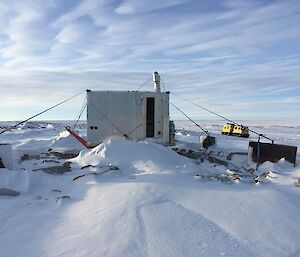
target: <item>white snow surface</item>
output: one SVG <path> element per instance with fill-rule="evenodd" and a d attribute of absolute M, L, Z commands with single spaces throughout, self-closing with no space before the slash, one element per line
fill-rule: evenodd
<path fill-rule="evenodd" d="M 192 161 L 177 154 L 177 153 L 162 145 L 144 141 L 140 142 L 134 142 L 126 140 L 117 140 L 111 139 L 101 144 L 90 150 L 81 151 L 77 158 L 71 160 L 78 163 L 81 167 L 87 165 L 114 165 L 127 172 L 136 174 L 141 173 L 162 173 L 175 170 L 179 172 L 186 170 L 190 171 L 191 164 L 195 168 L 197 167 Z"/>
<path fill-rule="evenodd" d="M 296 167 L 284 160 L 274 163 L 266 162 L 259 167 L 258 173 L 273 171 L 272 176 L 257 185 L 249 182 L 228 183 L 206 181 L 195 179 L 194 175 L 229 173 L 228 167 L 205 161 L 201 163 L 177 154 L 171 149 L 149 141 L 135 142 L 113 139 L 109 140 L 90 150 L 85 150 L 65 132 L 61 133 L 62 125 L 58 123 L 44 129 L 19 129 L 4 133 L 0 137 L 1 143 L 12 143 L 15 166 L 14 170 L 0 169 L 0 187 L 20 191 L 20 196 L 0 196 L 0 257 L 31 257 L 122 256 L 138 257 L 145 256 L 163 257 L 188 256 L 246 256 L 295 257 L 300 256 L 300 188 L 294 185 L 300 177 L 299 148 L 297 154 L 297 163 Z M 256 130 L 266 133 L 280 143 L 294 145 L 300 147 L 300 123 L 266 123 L 253 121 Z M 254 134 L 248 139 L 225 136 L 220 135 L 221 122 L 208 121 L 203 125 L 217 138 L 217 145 L 211 148 L 212 152 L 220 155 L 235 151 L 246 152 L 249 140 L 257 139 Z M 19 161 L 22 154 L 45 156 L 49 148 L 67 152 L 81 151 L 77 157 L 70 159 L 72 171 L 62 174 L 49 174 L 36 169 L 59 165 L 66 161 L 49 157 Z M 176 135 L 180 147 L 188 143 L 195 147 L 200 135 L 197 127 L 191 126 L 189 122 L 176 122 L 177 127 L 186 129 Z M 232 164 L 240 167 L 247 164 L 247 156 L 233 155 Z M 104 173 L 100 175 L 89 175 L 73 181 L 76 176 L 93 172 Z M 115 165 L 119 170 L 107 170 Z"/>
<path fill-rule="evenodd" d="M 57 151 L 62 152 L 66 152 L 66 151 L 70 152 L 74 151 L 73 152 L 79 149 L 82 149 L 82 151 L 85 147 L 71 135 L 70 134 L 68 131 L 64 130 L 58 134 L 52 142 L 51 145 L 51 149 Z"/>

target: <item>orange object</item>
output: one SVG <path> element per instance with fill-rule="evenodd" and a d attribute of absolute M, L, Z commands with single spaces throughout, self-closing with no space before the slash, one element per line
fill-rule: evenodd
<path fill-rule="evenodd" d="M 88 149 L 92 148 L 94 147 L 89 146 L 86 140 L 81 137 L 78 135 L 68 127 L 66 127 L 66 130 L 78 141 Z"/>

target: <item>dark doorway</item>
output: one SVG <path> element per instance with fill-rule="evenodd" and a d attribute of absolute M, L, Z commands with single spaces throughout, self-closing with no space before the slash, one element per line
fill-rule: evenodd
<path fill-rule="evenodd" d="M 155 110 L 154 105 L 155 107 L 155 101 L 154 97 L 150 97 L 152 98 L 147 98 L 146 109 L 146 137 L 154 137 L 154 122 Z"/>

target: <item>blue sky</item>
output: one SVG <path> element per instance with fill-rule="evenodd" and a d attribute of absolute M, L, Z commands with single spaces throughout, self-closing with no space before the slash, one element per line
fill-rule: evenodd
<path fill-rule="evenodd" d="M 13 120 L 26 118 L 37 112 L 87 88 L 103 90 L 135 90 L 149 78 L 154 70 L 159 71 L 168 91 L 172 91 L 233 119 L 300 119 L 300 1 L 296 0 L 273 1 L 269 0 L 220 0 L 154 0 L 150 1 L 132 0 L 44 0 L 26 0 L 20 1 L 0 0 L 0 120 Z M 83 98 L 79 98 L 39 118 L 41 119 L 74 119 L 80 110 Z M 195 119 L 208 119 L 213 117 L 174 96 L 171 100 Z M 172 118 L 184 118 L 172 110 Z M 149 82 L 143 89 L 151 90 L 153 86 Z"/>

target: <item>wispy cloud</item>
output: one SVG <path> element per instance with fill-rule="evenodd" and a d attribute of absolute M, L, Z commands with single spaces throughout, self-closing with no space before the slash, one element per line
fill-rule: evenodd
<path fill-rule="evenodd" d="M 160 71 L 168 90 L 176 92 L 234 117 L 243 116 L 254 118 L 262 113 L 267 117 L 295 117 L 300 113 L 299 101 L 300 95 L 300 46 L 300 4 L 298 0 L 276 1 L 252 1 L 248 0 L 206 1 L 184 0 L 160 1 L 115 0 L 39 1 L 26 0 L 22 1 L 0 1 L 0 78 L 1 92 L 0 105 L 7 110 L 9 117 L 18 118 L 18 114 L 10 112 L 10 108 L 27 108 L 34 106 L 42 108 L 45 102 L 51 104 L 64 97 L 85 88 L 104 89 L 135 89 L 151 76 L 153 70 Z M 197 118 L 202 118 L 194 108 L 178 99 L 178 103 Z M 8 117 L 1 116 L 1 120 Z"/>
<path fill-rule="evenodd" d="M 167 0 L 163 1 L 157 0 L 152 1 L 144 2 L 137 0 L 126 0 L 123 2 L 121 2 L 115 10 L 116 13 L 121 14 L 126 14 L 143 13 L 151 11 L 158 10 L 186 3 L 188 1 L 184 0 Z"/>

